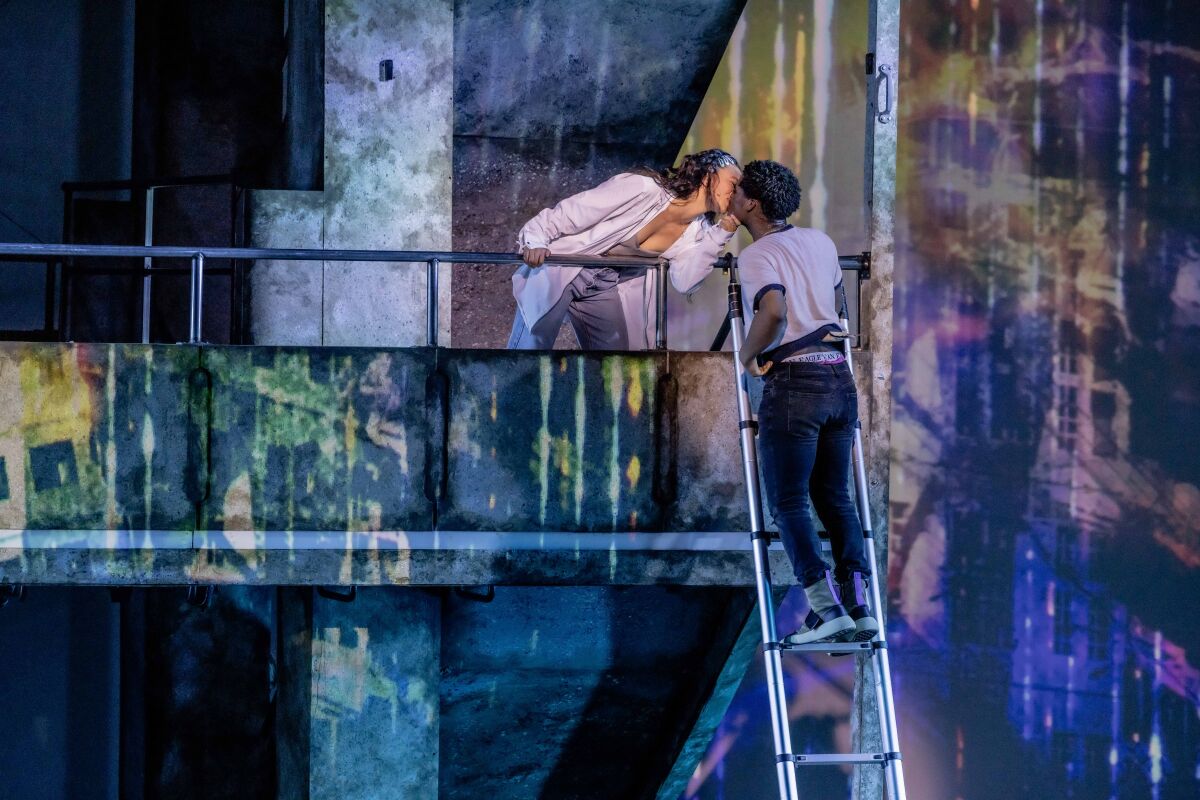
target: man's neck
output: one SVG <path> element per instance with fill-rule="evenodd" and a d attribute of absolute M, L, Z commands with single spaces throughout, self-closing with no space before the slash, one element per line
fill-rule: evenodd
<path fill-rule="evenodd" d="M 753 240 L 757 241 L 764 236 L 786 229 L 787 225 L 786 221 L 773 221 L 758 217 L 753 217 L 745 221 L 746 226 L 750 233 Z"/>

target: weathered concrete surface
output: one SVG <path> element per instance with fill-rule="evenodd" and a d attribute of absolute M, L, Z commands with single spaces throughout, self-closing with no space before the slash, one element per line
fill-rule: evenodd
<path fill-rule="evenodd" d="M 745 3 L 741 0 L 699 3 L 672 0 L 647 4 L 631 0 L 591 4 L 583 14 L 575 4 L 492 0 L 460 0 L 455 4 L 454 147 L 454 249 L 512 251 L 519 226 L 543 208 L 625 170 L 644 165 L 662 166 L 674 161 Z M 456 347 L 504 348 L 515 311 L 509 268 L 481 267 L 456 272 L 453 333 Z M 575 338 L 564 333 L 557 345 L 571 347 Z"/>
<path fill-rule="evenodd" d="M 879 0 L 871 3 L 871 33 L 877 66 L 890 68 L 892 113 L 884 118 L 877 112 L 875 92 L 868 92 L 867 135 L 870 140 L 870 225 L 872 266 L 862 310 L 864 329 L 867 333 L 871 359 L 867 369 L 860 369 L 860 376 L 870 377 L 865 387 L 860 378 L 860 406 L 865 406 L 863 440 L 868 482 L 868 500 L 873 516 L 874 542 L 883 607 L 875 610 L 884 625 L 887 610 L 886 589 L 889 532 L 893 323 L 893 291 L 895 240 L 895 207 L 898 88 L 900 69 L 900 0 Z M 851 720 L 852 738 L 856 750 L 865 751 L 879 747 L 879 712 L 870 674 L 878 661 L 858 658 Z M 859 800 L 871 800 L 885 796 L 882 770 L 859 768 L 854 771 L 851 796 Z"/>
<path fill-rule="evenodd" d="M 389 0 L 331 0 L 326 3 L 325 44 L 325 247 L 336 249 L 450 250 L 454 9 L 452 0 L 432 0 L 420 3 L 396 3 Z M 426 343 L 424 265 L 343 264 L 328 262 L 325 268 L 324 328 L 326 345 L 411 346 Z M 396 77 L 390 81 L 379 81 L 379 61 L 392 59 Z M 449 268 L 440 284 L 449 309 Z M 448 331 L 449 310 L 443 314 Z"/>
<path fill-rule="evenodd" d="M 439 550 L 415 550 L 363 537 L 356 548 L 258 550 L 254 548 L 194 549 L 187 545 L 172 548 L 112 550 L 101 544 L 91 547 L 73 542 L 46 547 L 30 546 L 0 546 L 0 581 L 28 584 L 117 586 L 203 584 L 411 586 L 504 585 L 650 585 L 751 586 L 755 582 L 750 548 L 716 551 L 659 550 L 655 551 L 575 550 L 514 550 L 500 546 L 486 550 L 468 547 Z M 777 586 L 793 583 L 784 551 L 771 550 L 772 577 Z"/>
<path fill-rule="evenodd" d="M 249 272 L 250 294 L 250 340 L 259 345 L 292 345 L 315 346 L 323 343 L 322 305 L 324 277 L 322 263 L 260 260 L 254 263 Z M 255 247 L 320 249 L 324 246 L 324 214 L 322 193 L 314 192 L 261 190 L 252 193 L 250 211 L 250 240 Z"/>
<path fill-rule="evenodd" d="M 194 526 L 194 508 L 187 498 L 188 378 L 199 365 L 199 350 L 184 346 L 72 345 L 9 343 L 0 348 L 0 529 L 10 533 L 23 530 L 90 529 L 137 531 L 183 531 Z M 38 537 L 41 545 L 67 540 L 53 533 Z"/>
<path fill-rule="evenodd" d="M 447 798 L 653 798 L 669 773 L 754 603 L 748 590 L 642 587 L 633 588 L 501 587 L 489 604 L 448 595 L 443 616 L 441 797 Z"/>
<path fill-rule="evenodd" d="M 663 521 L 654 496 L 658 410 L 655 404 L 655 385 L 665 366 L 665 358 L 605 355 L 457 352 L 439 360 L 439 368 L 449 377 L 450 413 L 447 495 L 439 505 L 439 528 L 502 531 L 543 530 L 661 530 Z"/>
<path fill-rule="evenodd" d="M 8 416 L 2 432 L 5 484 L 0 495 L 0 573 L 14 581 L 59 583 L 240 583 L 403 585 L 461 583 L 749 583 L 743 542 L 708 552 L 688 552 L 690 545 L 646 545 L 577 543 L 564 550 L 553 545 L 455 540 L 453 531 L 546 532 L 684 532 L 687 537 L 748 528 L 732 406 L 725 391 L 730 358 L 719 354 L 526 354 L 439 350 L 20 345 L 0 345 L 0 394 Z"/>
<path fill-rule="evenodd" d="M 366 531 L 432 528 L 432 505 L 424 492 L 429 430 L 424 399 L 425 383 L 434 363 L 432 351 L 421 349 L 379 351 L 331 348 L 216 348 L 203 350 L 202 366 L 212 375 L 209 480 L 211 488 L 202 506 L 199 531 Z"/>
<path fill-rule="evenodd" d="M 451 0 L 397 4 L 380 0 L 333 0 L 325 4 L 324 49 L 324 180 L 322 192 L 256 192 L 253 201 L 252 243 L 256 246 L 306 246 L 339 249 L 450 250 L 453 89 L 453 5 Z M 268 263 L 254 268 L 252 328 L 255 342 L 275 344 L 315 343 L 338 346 L 410 346 L 426 344 L 426 265 L 326 262 L 322 265 Z M 452 270 L 447 264 L 439 272 L 440 342 L 449 344 Z M 386 82 L 379 79 L 379 63 L 387 58 L 393 62 L 395 78 Z"/>
<path fill-rule="evenodd" d="M 440 599 L 421 590 L 361 589 L 353 602 L 322 601 L 314 604 L 312 618 L 309 789 L 311 800 L 435 800 L 439 795 L 439 694 L 441 642 Z"/>

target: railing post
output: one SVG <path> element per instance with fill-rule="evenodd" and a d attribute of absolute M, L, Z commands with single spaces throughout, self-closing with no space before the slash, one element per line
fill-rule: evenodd
<path fill-rule="evenodd" d="M 667 281 L 669 265 L 669 261 L 660 260 L 656 269 L 656 311 L 656 327 L 655 348 L 659 350 L 665 350 L 667 346 Z"/>
<path fill-rule="evenodd" d="M 152 257 L 148 255 L 143 258 L 142 325 L 142 343 L 150 343 L 150 316 L 152 285 L 151 273 L 153 261 Z M 146 188 L 144 214 L 144 245 L 148 247 L 153 244 L 154 209 L 155 186 Z"/>
<path fill-rule="evenodd" d="M 190 344 L 201 344 L 203 289 L 203 273 L 205 257 L 203 253 L 197 253 L 192 257 L 191 278 L 189 340 Z"/>
<path fill-rule="evenodd" d="M 438 329 L 439 325 L 438 310 L 438 272 L 440 263 L 439 259 L 435 258 L 427 261 L 427 344 L 432 347 L 438 346 Z"/>

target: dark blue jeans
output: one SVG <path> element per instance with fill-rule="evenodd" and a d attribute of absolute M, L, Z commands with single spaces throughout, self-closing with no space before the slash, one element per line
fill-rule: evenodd
<path fill-rule="evenodd" d="M 850 572 L 868 573 L 862 530 L 855 503 L 849 492 L 850 462 L 854 431 L 858 416 L 856 388 L 846 364 L 778 363 L 767 373 L 759 415 L 759 439 L 767 500 L 797 578 L 804 587 L 821 580 L 828 567 L 820 553 L 818 536 L 810 514 L 809 498 L 830 537 L 835 563 L 834 578 L 846 581 Z"/>

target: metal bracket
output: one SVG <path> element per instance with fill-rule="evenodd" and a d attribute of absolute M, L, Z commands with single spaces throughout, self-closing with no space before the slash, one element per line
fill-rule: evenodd
<path fill-rule="evenodd" d="M 885 64 L 879 64 L 875 90 L 875 102 L 878 113 L 876 118 L 880 124 L 889 124 L 893 118 L 893 92 L 892 88 L 893 72 L 891 65 Z M 880 110 L 878 95 L 880 85 L 884 90 L 884 104 Z"/>
<path fill-rule="evenodd" d="M 24 601 L 26 594 L 26 587 L 22 584 L 11 584 L 5 583 L 0 585 L 0 608 L 6 606 L 11 600 Z"/>
<path fill-rule="evenodd" d="M 194 607 L 202 609 L 207 609 L 211 607 L 215 592 L 215 587 L 212 585 L 189 585 L 187 589 L 187 603 Z"/>
<path fill-rule="evenodd" d="M 858 274 L 860 280 L 866 280 L 870 279 L 871 275 L 872 256 L 870 251 L 865 250 L 860 253 L 860 268 Z"/>
<path fill-rule="evenodd" d="M 349 603 L 355 601 L 357 594 L 357 586 L 350 586 L 347 592 L 339 592 L 330 587 L 319 586 L 315 588 L 320 597 L 338 602 Z"/>
<path fill-rule="evenodd" d="M 493 601 L 495 597 L 495 589 L 494 585 L 488 585 L 482 588 L 480 587 L 469 587 L 463 586 L 455 587 L 454 593 L 461 598 L 482 603 L 489 603 Z"/>

